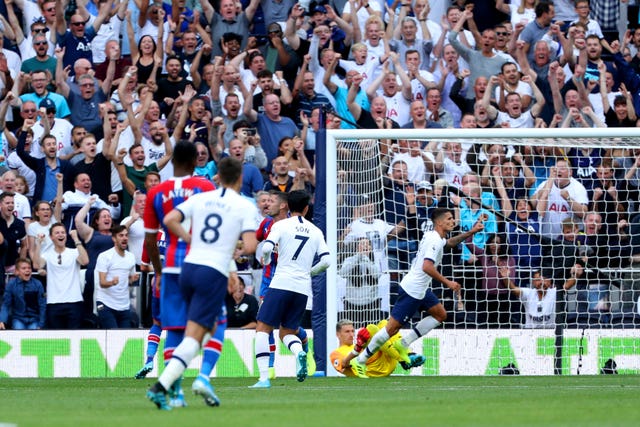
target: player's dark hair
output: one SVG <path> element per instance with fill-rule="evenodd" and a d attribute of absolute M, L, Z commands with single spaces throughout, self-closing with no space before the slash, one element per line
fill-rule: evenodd
<path fill-rule="evenodd" d="M 285 193 L 279 190 L 270 190 L 269 193 L 270 195 L 274 195 L 275 196 L 282 202 L 283 202 L 287 203 L 288 201 L 287 193 Z"/>
<path fill-rule="evenodd" d="M 444 208 L 435 208 L 432 212 L 431 218 L 433 222 L 434 222 L 442 217 L 446 214 L 452 212 L 448 209 Z"/>
<path fill-rule="evenodd" d="M 182 140 L 177 142 L 174 148 L 173 153 L 172 162 L 174 166 L 188 170 L 193 170 L 195 167 L 197 159 L 197 150 L 196 145 L 190 142 L 191 141 Z"/>
<path fill-rule="evenodd" d="M 311 197 L 309 193 L 305 190 L 295 190 L 287 193 L 287 201 L 289 208 L 290 212 L 294 213 L 302 213 L 309 204 Z"/>
<path fill-rule="evenodd" d="M 242 173 L 242 163 L 235 158 L 231 157 L 226 157 L 219 162 L 218 167 L 218 173 L 221 183 L 226 186 L 233 185 L 241 177 Z"/>
<path fill-rule="evenodd" d="M 123 225 L 116 225 L 111 228 L 111 233 L 112 237 L 114 237 L 118 234 L 122 232 L 123 230 L 127 230 L 127 227 Z"/>

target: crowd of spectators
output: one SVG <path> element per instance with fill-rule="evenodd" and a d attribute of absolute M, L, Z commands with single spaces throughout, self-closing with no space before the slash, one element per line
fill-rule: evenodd
<path fill-rule="evenodd" d="M 326 114 L 326 128 L 408 129 L 516 127 L 636 127 L 640 96 L 640 30 L 635 6 L 608 0 L 429 1 L 325 0 L 297 3 L 293 0 L 146 1 L 142 0 L 1 0 L 0 5 L 0 139 L 2 260 L 6 273 L 13 274 L 19 263 L 23 268 L 6 289 L 32 282 L 24 259 L 32 259 L 34 273 L 43 280 L 48 310 L 60 317 L 67 309 L 74 313 L 70 322 L 53 321 L 48 327 L 96 327 L 95 303 L 114 282 L 95 266 L 100 254 L 127 244 L 139 270 L 148 269 L 143 259 L 141 218 L 146 190 L 172 175 L 172 147 L 180 138 L 198 145 L 197 174 L 214 180 L 220 158 L 231 155 L 244 162 L 242 195 L 255 199 L 262 213 L 268 212 L 268 190 L 315 189 L 316 134 Z M 561 288 L 575 275 L 575 289 L 586 289 L 587 321 L 602 322 L 610 305 L 602 288 L 622 283 L 604 271 L 638 262 L 632 231 L 640 224 L 638 195 L 640 155 L 638 150 L 487 145 L 455 142 L 381 141 L 358 141 L 338 146 L 340 188 L 341 274 L 349 284 L 343 303 L 348 314 L 370 304 L 373 322 L 390 310 L 392 290 L 412 261 L 433 206 L 454 208 L 462 231 L 483 217 L 486 229 L 448 256 L 448 268 L 465 277 L 464 292 L 451 298 L 462 312 L 473 312 L 477 324 L 498 325 L 511 322 L 520 309 L 512 304 L 520 294 L 511 286 L 528 287 L 533 269 L 552 267 L 554 286 Z M 87 271 L 77 290 L 75 281 L 52 283 L 81 264 Z M 638 289 L 633 280 L 625 281 L 624 307 L 631 313 Z M 46 326 L 34 313 L 42 301 L 30 295 L 28 325 Z M 242 293 L 229 296 L 230 306 L 244 306 Z M 3 308 L 0 326 L 21 325 L 8 322 L 10 310 Z M 126 226 L 128 236 L 111 234 L 117 223 Z M 366 188 L 384 176 L 382 192 Z M 124 291 L 118 294 L 118 312 L 125 304 Z M 619 20 L 629 18 L 627 31 L 620 31 Z M 592 287 L 601 298 L 593 302 Z"/>

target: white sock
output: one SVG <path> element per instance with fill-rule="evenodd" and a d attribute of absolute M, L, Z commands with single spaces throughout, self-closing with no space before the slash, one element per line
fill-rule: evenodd
<path fill-rule="evenodd" d="M 412 342 L 425 335 L 430 331 L 440 325 L 441 323 L 431 316 L 428 316 L 420 321 L 417 325 L 412 328 L 402 339 L 402 345 L 408 348 Z"/>
<path fill-rule="evenodd" d="M 297 357 L 299 353 L 303 351 L 302 344 L 300 340 L 296 335 L 290 335 L 292 334 L 284 336 L 282 341 L 293 354 Z"/>
<path fill-rule="evenodd" d="M 259 373 L 259 380 L 264 381 L 268 379 L 269 359 L 269 334 L 265 332 L 256 332 L 255 341 L 255 352 L 256 362 L 258 367 Z"/>
<path fill-rule="evenodd" d="M 390 337 L 386 329 L 387 328 L 382 328 L 371 338 L 369 343 L 367 347 L 358 355 L 357 359 L 359 363 L 364 364 Z"/>
<path fill-rule="evenodd" d="M 196 356 L 200 349 L 200 343 L 195 339 L 191 337 L 185 336 L 182 341 L 174 351 L 171 359 L 165 368 L 158 380 L 167 391 L 178 378 L 180 378 L 192 359 Z"/>

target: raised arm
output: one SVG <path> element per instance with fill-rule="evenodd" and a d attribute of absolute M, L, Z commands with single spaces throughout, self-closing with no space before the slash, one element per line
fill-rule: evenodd
<path fill-rule="evenodd" d="M 304 10 L 300 4 L 295 4 L 292 9 L 287 19 L 285 29 L 284 36 L 288 42 L 290 47 L 296 51 L 299 47 L 301 42 L 299 36 L 297 35 L 297 31 L 296 27 L 297 19 L 304 15 Z"/>
<path fill-rule="evenodd" d="M 82 207 L 76 214 L 74 220 L 75 228 L 77 229 L 79 237 L 87 244 L 92 237 L 94 230 L 85 222 L 92 205 L 96 202 L 97 198 L 96 196 L 91 196 Z"/>
<path fill-rule="evenodd" d="M 535 118 L 539 116 L 546 102 L 544 97 L 540 90 L 531 77 L 532 76 L 525 75 L 522 79 L 522 81 L 530 85 L 531 89 L 532 89 L 533 95 L 536 101 L 534 105 L 530 108 L 531 115 Z"/>
<path fill-rule="evenodd" d="M 65 52 L 65 48 L 56 47 L 55 51 L 56 61 L 56 76 L 55 76 L 57 91 L 66 98 L 68 99 L 70 90 L 70 88 L 66 81 L 67 74 L 67 70 L 63 69 L 63 59 Z"/>
<path fill-rule="evenodd" d="M 253 19 L 258 7 L 260 4 L 260 0 L 251 0 L 249 4 L 244 11 L 246 17 L 249 22 L 253 21 Z"/>
<path fill-rule="evenodd" d="M 258 120 L 258 114 L 252 107 L 252 103 L 250 98 L 245 100 L 243 107 L 243 112 L 252 124 Z M 254 93 L 257 86 L 257 81 L 253 81 L 251 84 L 250 93 Z"/>
<path fill-rule="evenodd" d="M 499 84 L 499 78 L 496 76 L 491 76 L 489 80 L 488 86 L 484 94 L 481 102 L 487 111 L 489 116 L 493 121 L 497 117 L 498 111 L 491 103 L 491 96 L 494 91 L 494 87 Z"/>
<path fill-rule="evenodd" d="M 171 160 L 173 153 L 173 146 L 166 128 L 164 128 L 162 133 L 164 146 L 165 148 L 165 153 L 162 158 L 157 161 L 158 170 L 162 170 L 167 164 Z M 191 131 L 195 133 L 195 128 Z"/>

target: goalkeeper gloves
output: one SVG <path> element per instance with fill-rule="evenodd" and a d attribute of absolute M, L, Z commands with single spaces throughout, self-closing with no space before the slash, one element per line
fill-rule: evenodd
<path fill-rule="evenodd" d="M 359 353 L 362 351 L 367 344 L 371 337 L 370 333 L 369 332 L 366 328 L 361 328 L 358 332 L 356 338 L 356 340 L 354 350 L 355 350 Z"/>

